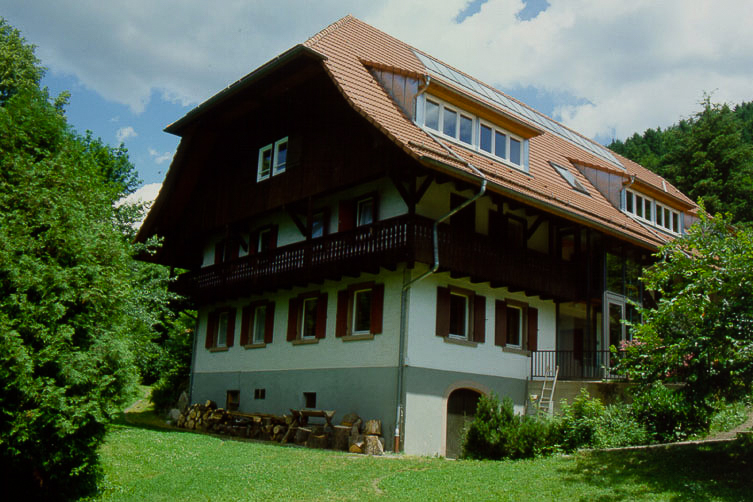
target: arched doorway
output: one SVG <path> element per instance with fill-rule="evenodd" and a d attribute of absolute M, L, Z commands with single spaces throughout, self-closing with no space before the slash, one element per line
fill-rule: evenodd
<path fill-rule="evenodd" d="M 466 388 L 455 389 L 448 397 L 447 403 L 446 438 L 446 457 L 451 458 L 458 458 L 462 452 L 462 434 L 466 426 L 473 420 L 475 413 L 478 401 L 481 395 L 478 391 Z"/>

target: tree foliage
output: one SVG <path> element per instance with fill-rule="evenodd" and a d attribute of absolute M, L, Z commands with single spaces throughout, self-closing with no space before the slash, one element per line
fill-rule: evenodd
<path fill-rule="evenodd" d="M 644 323 L 631 325 L 634 340 L 626 346 L 626 352 L 617 370 L 640 382 L 672 381 L 685 382 L 684 392 L 692 402 L 699 403 L 718 397 L 736 399 L 749 394 L 753 385 L 753 272 L 753 229 L 732 229 L 728 216 L 719 214 L 712 218 L 702 208 L 699 221 L 690 228 L 686 235 L 663 246 L 658 255 L 661 259 L 645 272 L 642 279 L 647 289 L 657 292 L 660 298 L 655 308 L 640 308 Z"/>
<path fill-rule="evenodd" d="M 712 214 L 719 212 L 732 213 L 734 222 L 753 222 L 753 103 L 744 103 L 732 109 L 728 105 L 712 104 L 709 96 L 705 96 L 701 104 L 701 110 L 688 120 L 684 120 L 663 131 L 659 128 L 646 130 L 642 135 L 635 134 L 624 142 L 615 141 L 608 147 L 658 173 L 695 200 L 703 200 L 708 211 Z"/>
<path fill-rule="evenodd" d="M 120 410 L 137 375 L 133 354 L 133 332 L 148 333 L 155 319 L 151 310 L 144 308 L 145 287 L 134 280 L 132 250 L 120 227 L 128 218 L 125 211 L 115 209 L 115 201 L 134 187 L 133 169 L 123 148 L 113 149 L 88 136 L 80 137 L 68 127 L 63 111 L 65 97 L 52 101 L 46 90 L 38 86 L 43 71 L 30 46 L 0 18 L 0 50 L 4 71 L 0 89 L 0 454 L 4 486 L 13 487 L 29 499 L 50 498 L 61 499 L 91 487 L 96 478 L 96 449 L 102 441 L 109 419 Z"/>

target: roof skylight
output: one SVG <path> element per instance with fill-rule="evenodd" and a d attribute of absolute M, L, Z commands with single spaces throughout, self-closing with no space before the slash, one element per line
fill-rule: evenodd
<path fill-rule="evenodd" d="M 550 161 L 549 163 L 568 183 L 571 187 L 583 193 L 589 195 L 587 190 L 574 175 L 573 173 L 564 167 Z"/>
<path fill-rule="evenodd" d="M 483 99 L 491 101 L 517 116 L 530 121 L 550 132 L 623 169 L 625 168 L 610 151 L 597 143 L 588 140 L 563 127 L 551 119 L 531 109 L 520 104 L 494 89 L 467 77 L 435 59 L 414 51 L 414 53 L 432 75 L 447 79 L 459 85 L 474 95 Z"/>

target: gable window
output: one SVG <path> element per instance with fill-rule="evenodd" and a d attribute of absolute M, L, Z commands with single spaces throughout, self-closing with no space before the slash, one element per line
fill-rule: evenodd
<path fill-rule="evenodd" d="M 229 308 L 214 310 L 208 314 L 206 335 L 205 340 L 205 347 L 209 349 L 225 349 L 233 346 L 234 340 L 235 316 L 235 309 Z"/>
<path fill-rule="evenodd" d="M 285 172 L 287 164 L 288 142 L 288 136 L 264 146 L 259 149 L 257 172 L 257 182 L 265 180 L 272 176 Z"/>
<path fill-rule="evenodd" d="M 495 301 L 495 345 L 507 348 L 528 351 L 537 351 L 538 329 L 538 309 L 534 308 L 523 302 L 508 299 Z"/>
<path fill-rule="evenodd" d="M 338 292 L 336 327 L 336 337 L 344 337 L 362 335 L 373 335 L 382 333 L 384 285 L 368 282 L 353 285 Z"/>
<path fill-rule="evenodd" d="M 250 304 L 244 308 L 242 314 L 241 345 L 247 347 L 254 347 L 263 346 L 273 341 L 274 314 L 274 302 L 268 301 L 258 301 Z"/>
<path fill-rule="evenodd" d="M 312 292 L 303 294 L 291 299 L 289 303 L 287 341 L 315 341 L 325 337 L 326 331 L 327 307 L 327 293 Z"/>
<path fill-rule="evenodd" d="M 425 116 L 425 126 L 434 130 L 439 131 L 439 121 L 440 105 L 432 100 L 426 99 Z"/>
<path fill-rule="evenodd" d="M 436 335 L 442 337 L 483 343 L 485 339 L 486 302 L 484 297 L 468 290 L 451 286 L 449 287 L 437 287 Z"/>

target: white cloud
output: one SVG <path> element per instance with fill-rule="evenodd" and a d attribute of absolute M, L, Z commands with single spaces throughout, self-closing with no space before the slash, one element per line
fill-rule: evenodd
<path fill-rule="evenodd" d="M 167 161 L 171 160 L 173 156 L 173 152 L 165 152 L 161 153 L 156 150 L 150 147 L 148 150 L 149 155 L 153 158 L 156 164 L 160 165 Z"/>
<path fill-rule="evenodd" d="M 748 24 L 753 17 L 753 3 L 748 0 L 662 0 L 549 0 L 549 7 L 527 22 L 516 18 L 524 6 L 523 0 L 487 0 L 476 13 L 460 23 L 454 22 L 469 0 L 385 0 L 378 2 L 359 0 L 323 0 L 303 3 L 292 0 L 278 0 L 272 8 L 264 2 L 185 0 L 178 9 L 173 3 L 136 0 L 125 2 L 63 0 L 32 2 L 0 0 L 3 15 L 39 48 L 38 55 L 52 70 L 76 75 L 84 85 L 112 101 L 128 104 L 135 113 L 143 110 L 154 93 L 184 104 L 197 104 L 260 65 L 349 12 L 383 30 L 502 89 L 531 86 L 558 96 L 571 97 L 554 108 L 555 116 L 586 135 L 624 135 L 650 127 L 666 126 L 693 112 L 704 91 L 715 91 L 714 100 L 735 103 L 751 100 L 753 76 L 753 42 Z"/>
<path fill-rule="evenodd" d="M 116 131 L 116 137 L 118 144 L 122 143 L 128 139 L 137 137 L 138 135 L 132 126 L 128 126 L 120 128 Z"/>

